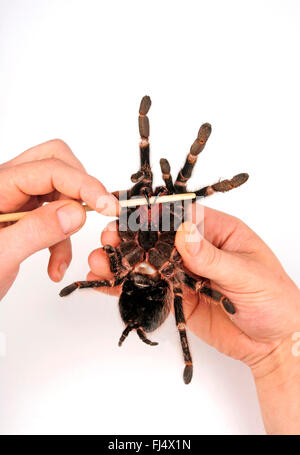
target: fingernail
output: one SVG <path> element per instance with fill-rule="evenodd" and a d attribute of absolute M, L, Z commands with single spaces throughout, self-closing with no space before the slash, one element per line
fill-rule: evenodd
<path fill-rule="evenodd" d="M 58 274 L 59 280 L 63 280 L 62 279 L 64 276 L 68 266 L 67 267 L 67 263 L 63 262 L 65 263 L 60 264 L 60 266 L 58 268 Z"/>
<path fill-rule="evenodd" d="M 196 225 L 191 223 L 187 223 L 189 224 L 185 227 L 185 248 L 188 254 L 192 256 L 196 256 L 199 253 L 202 237 Z"/>
<path fill-rule="evenodd" d="M 98 212 L 104 215 L 111 216 L 118 216 L 119 208 L 119 203 L 116 197 L 109 193 L 104 195 L 99 196 L 96 202 L 96 208 Z"/>
<path fill-rule="evenodd" d="M 62 230 L 65 234 L 69 234 L 73 232 L 79 228 L 83 224 L 85 219 L 83 210 L 76 205 L 71 203 L 62 207 L 57 210 L 57 214 L 58 220 Z"/>

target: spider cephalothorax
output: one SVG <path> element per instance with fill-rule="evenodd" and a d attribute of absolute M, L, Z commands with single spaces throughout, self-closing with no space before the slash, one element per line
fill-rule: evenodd
<path fill-rule="evenodd" d="M 186 269 L 174 245 L 176 231 L 185 216 L 184 205 L 175 203 L 170 205 L 167 210 L 169 223 L 166 231 L 163 214 L 162 205 L 158 203 L 150 206 L 149 197 L 153 195 L 186 193 L 186 182 L 191 176 L 198 155 L 202 151 L 211 132 L 211 126 L 207 123 L 202 125 L 186 159 L 184 166 L 180 171 L 174 184 L 170 172 L 170 165 L 166 159 L 161 159 L 160 163 L 165 186 L 156 188 L 153 192 L 152 183 L 152 175 L 149 156 L 149 121 L 147 116 L 151 103 L 150 97 L 144 96 L 141 102 L 139 113 L 139 128 L 141 137 L 140 150 L 140 170 L 130 178 L 135 185 L 127 192 L 114 192 L 117 198 L 145 197 L 149 206 L 121 210 L 118 222 L 118 230 L 121 244 L 116 248 L 105 244 L 104 249 L 108 256 L 111 270 L 114 276 L 114 280 L 86 281 L 78 281 L 66 287 L 60 292 L 60 296 L 66 296 L 78 288 L 114 287 L 121 284 L 122 290 L 119 301 L 120 314 L 126 326 L 119 341 L 120 346 L 131 330 L 135 330 L 142 341 L 150 345 L 158 344 L 147 339 L 146 333 L 154 331 L 166 320 L 173 302 L 177 327 L 179 332 L 185 365 L 183 377 L 186 384 L 192 379 L 193 369 L 186 332 L 186 323 L 182 305 L 183 293 L 183 284 L 207 296 L 215 303 L 221 303 L 226 311 L 231 314 L 235 314 L 235 309 L 231 301 L 211 287 L 207 279 L 195 276 Z M 223 180 L 195 191 L 198 198 L 204 197 L 217 192 L 226 192 L 243 184 L 249 178 L 247 173 L 235 175 L 231 180 Z"/>

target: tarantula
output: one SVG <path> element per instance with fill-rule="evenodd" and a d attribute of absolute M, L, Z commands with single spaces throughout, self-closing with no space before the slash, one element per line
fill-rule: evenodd
<path fill-rule="evenodd" d="M 122 290 L 119 301 L 120 315 L 126 326 L 119 341 L 119 347 L 131 331 L 135 330 L 142 341 L 151 346 L 159 344 L 148 340 L 146 332 L 152 332 L 164 322 L 170 312 L 172 301 L 174 305 L 175 318 L 180 337 L 185 365 L 183 376 L 184 381 L 187 385 L 192 380 L 193 368 L 186 332 L 186 323 L 182 305 L 183 294 L 182 284 L 209 297 L 215 303 L 221 303 L 229 314 L 235 314 L 235 308 L 230 300 L 217 291 L 211 288 L 207 279 L 194 275 L 186 269 L 179 254 L 174 245 L 176 230 L 184 218 L 184 209 L 182 204 L 174 203 L 169 206 L 170 224 L 167 231 L 162 226 L 162 204 L 150 205 L 149 197 L 170 194 L 186 193 L 186 183 L 191 175 L 199 153 L 203 150 L 211 132 L 211 124 L 205 123 L 200 128 L 197 137 L 192 146 L 174 184 L 170 172 L 170 165 L 166 159 L 161 159 L 160 164 L 165 185 L 152 190 L 152 175 L 149 156 L 149 121 L 147 114 L 151 105 L 151 99 L 146 95 L 141 101 L 139 112 L 140 150 L 140 170 L 131 176 L 134 186 L 126 192 L 114 192 L 117 198 L 145 197 L 149 205 L 126 209 L 121 209 L 118 224 L 120 243 L 117 248 L 105 244 L 104 249 L 109 259 L 110 267 L 114 276 L 114 280 L 84 281 L 77 281 L 61 290 L 60 296 L 66 296 L 78 288 L 92 288 L 121 286 Z M 224 180 L 196 191 L 197 198 L 208 196 L 216 192 L 225 192 L 237 187 L 246 182 L 249 174 L 241 173 L 228 180 Z M 128 221 L 133 214 L 138 222 L 132 227 Z"/>

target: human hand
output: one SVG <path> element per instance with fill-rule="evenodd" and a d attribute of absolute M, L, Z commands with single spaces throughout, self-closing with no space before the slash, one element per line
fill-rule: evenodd
<path fill-rule="evenodd" d="M 32 148 L 0 166 L 0 213 L 6 213 L 18 211 L 33 211 L 16 223 L 0 223 L 0 299 L 4 296 L 16 277 L 21 263 L 26 258 L 37 251 L 48 247 L 51 253 L 48 268 L 49 277 L 54 281 L 61 280 L 71 260 L 71 245 L 69 236 L 79 230 L 85 222 L 86 217 L 85 212 L 80 202 L 83 201 L 98 212 L 112 215 L 116 213 L 117 203 L 116 199 L 106 191 L 103 185 L 96 179 L 88 175 L 82 165 L 63 141 L 59 140 L 52 140 Z M 99 203 L 100 197 L 104 198 L 105 202 Z M 44 202 L 51 202 L 43 207 Z"/>
<path fill-rule="evenodd" d="M 192 295 L 186 299 L 186 310 L 189 314 L 188 319 L 189 326 L 197 335 L 220 351 L 244 362 L 249 365 L 254 377 L 266 430 L 270 434 L 300 434 L 299 416 L 300 402 L 300 368 L 299 355 L 294 350 L 293 341 L 293 332 L 299 332 L 300 324 L 300 291 L 286 273 L 278 260 L 269 248 L 251 229 L 238 219 L 205 207 L 204 214 L 204 223 L 199 229 L 204 233 L 204 239 L 198 232 L 198 243 L 193 244 L 186 241 L 190 231 L 196 230 L 191 224 L 184 225 L 184 230 L 177 233 L 176 246 L 186 265 L 192 272 L 209 278 L 213 287 L 228 297 L 234 304 L 237 310 L 235 314 L 229 317 L 222 308 L 209 304 L 205 304 L 200 296 Z M 194 218 L 197 213 L 197 206 L 194 207 Z"/>
<path fill-rule="evenodd" d="M 242 361 L 251 368 L 255 381 L 267 432 L 274 434 L 299 434 L 300 385 L 300 357 L 293 354 L 292 333 L 300 329 L 300 293 L 294 282 L 289 278 L 278 260 L 269 248 L 251 229 L 238 219 L 212 209 L 194 204 L 192 221 L 202 220 L 198 226 L 188 222 L 183 224 L 176 236 L 176 246 L 187 268 L 195 274 L 211 279 L 211 287 L 222 293 L 234 303 L 236 310 L 234 315 L 228 314 L 222 306 L 216 305 L 205 295 L 184 288 L 183 304 L 187 325 L 197 336 L 223 353 Z M 90 270 L 87 280 L 112 279 L 107 256 L 103 249 L 99 248 L 89 255 Z M 102 233 L 101 242 L 116 247 L 119 241 L 115 222 L 111 222 Z M 100 288 L 99 291 L 119 296 L 120 288 Z"/>
<path fill-rule="evenodd" d="M 194 224 L 187 222 L 183 224 L 176 237 L 176 246 L 187 268 L 195 274 L 211 279 L 211 286 L 229 298 L 234 304 L 237 310 L 234 315 L 230 315 L 220 306 L 204 295 L 185 288 L 184 293 L 184 310 L 188 327 L 203 340 L 223 353 L 240 360 L 252 367 L 271 352 L 287 337 L 300 326 L 300 294 L 298 288 L 287 275 L 278 260 L 266 244 L 247 226 L 237 218 L 212 209 L 194 204 L 193 220 L 201 219 L 200 229 L 203 233 L 203 238 Z M 112 278 L 106 255 L 102 249 L 97 249 L 88 257 L 91 270 L 87 280 L 105 279 Z M 109 244 L 115 247 L 120 242 L 113 221 L 102 234 L 102 244 Z M 119 288 L 104 290 L 112 295 L 119 295 Z M 189 241 L 194 227 L 196 231 L 193 235 L 193 242 Z M 197 216 L 200 210 L 202 217 Z"/>

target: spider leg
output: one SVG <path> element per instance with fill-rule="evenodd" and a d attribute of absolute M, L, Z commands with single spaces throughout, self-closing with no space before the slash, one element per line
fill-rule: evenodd
<path fill-rule="evenodd" d="M 141 135 L 140 150 L 140 167 L 139 171 L 131 176 L 131 180 L 136 184 L 130 189 L 130 196 L 136 195 L 140 194 L 140 191 L 146 187 L 152 189 L 152 178 L 153 178 L 150 165 L 150 157 L 149 134 L 150 134 L 149 119 L 147 115 L 151 105 L 151 100 L 149 96 L 144 96 L 141 101 L 139 111 L 139 120 L 138 118 L 140 137 Z"/>
<path fill-rule="evenodd" d="M 183 375 L 184 382 L 187 384 L 191 381 L 193 372 L 192 358 L 190 352 L 185 328 L 186 326 L 184 314 L 182 306 L 182 290 L 176 278 L 176 266 L 180 266 L 181 260 L 180 255 L 174 245 L 174 237 L 168 238 L 166 234 L 161 242 L 160 238 L 154 248 L 149 250 L 149 254 L 148 259 L 151 265 L 155 266 L 164 278 L 171 281 L 173 284 L 174 302 L 175 318 L 177 327 L 179 331 L 181 343 L 185 364 L 186 364 Z"/>
<path fill-rule="evenodd" d="M 174 295 L 174 302 L 175 318 L 177 327 L 180 335 L 180 339 L 183 353 L 184 360 L 186 365 L 184 370 L 183 377 L 185 384 L 190 383 L 193 373 L 193 367 L 191 355 L 190 353 L 188 341 L 186 333 L 186 324 L 182 304 L 182 292 L 181 288 L 177 287 L 173 289 Z"/>
<path fill-rule="evenodd" d="M 148 253 L 148 260 L 151 265 L 158 270 L 165 279 L 171 279 L 174 275 L 176 263 L 181 261 L 181 258 L 178 252 L 174 246 L 166 241 L 160 241 L 160 238 L 156 243 L 154 248 L 151 248 Z"/>
<path fill-rule="evenodd" d="M 153 203 L 153 204 L 157 203 L 158 198 L 163 195 L 167 195 L 168 193 L 168 191 L 166 187 L 164 186 L 159 186 L 155 188 L 154 193 L 155 199 Z"/>
<path fill-rule="evenodd" d="M 145 343 L 152 346 L 158 345 L 158 343 L 156 342 L 152 342 L 151 340 L 147 339 L 147 338 L 144 331 L 140 326 L 137 330 L 137 333 L 140 339 Z"/>
<path fill-rule="evenodd" d="M 130 242 L 121 242 L 121 244 L 124 243 L 130 244 L 127 253 L 130 256 L 125 268 L 122 262 L 122 253 L 120 247 L 114 248 L 110 245 L 105 245 L 104 250 L 108 257 L 110 265 L 110 270 L 114 275 L 114 279 L 109 281 L 110 280 L 83 281 L 78 281 L 71 284 L 62 289 L 59 294 L 62 297 L 66 296 L 74 291 L 79 288 L 89 288 L 110 287 L 114 287 L 120 285 L 123 281 L 127 275 L 132 269 L 130 264 L 130 260 L 132 255 L 132 250 L 136 249 L 136 242 L 132 241 Z M 137 251 L 133 256 L 137 256 Z M 126 259 L 126 253 L 125 256 Z"/>
<path fill-rule="evenodd" d="M 187 273 L 181 270 L 178 271 L 177 279 L 178 279 L 186 285 L 186 286 L 195 291 L 197 291 L 197 290 L 203 282 L 203 278 L 198 279 L 194 278 Z"/>
<path fill-rule="evenodd" d="M 195 192 L 195 193 L 198 199 L 199 198 L 206 197 L 216 192 L 226 192 L 238 187 L 243 184 L 248 180 L 249 176 L 247 173 L 241 173 L 235 176 L 230 180 L 227 179 L 216 183 L 212 185 L 204 187 L 196 191 Z"/>
<path fill-rule="evenodd" d="M 119 250 L 116 249 L 110 245 L 106 244 L 103 248 L 107 255 L 109 260 L 111 273 L 112 272 L 113 273 L 115 277 L 119 276 L 123 268 L 122 262 L 122 258 Z"/>
<path fill-rule="evenodd" d="M 122 258 L 122 263 L 128 271 L 132 270 L 133 267 L 144 259 L 144 255 L 145 255 L 143 248 L 141 248 L 136 240 L 129 240 L 125 241 L 122 241 L 116 249 L 118 251 L 119 251 Z"/>
<path fill-rule="evenodd" d="M 131 325 L 127 325 L 122 334 L 119 341 L 118 346 L 120 347 L 125 339 L 126 339 L 128 335 L 135 327 Z"/>
<path fill-rule="evenodd" d="M 213 303 L 217 304 L 221 303 L 224 308 L 226 312 L 232 315 L 236 313 L 236 310 L 232 302 L 225 296 L 221 293 L 215 290 L 208 286 L 209 282 L 206 278 L 202 278 L 197 279 L 191 276 L 183 270 L 179 270 L 175 275 L 176 280 L 182 282 L 187 286 L 195 291 L 198 291 L 203 294 L 211 298 Z"/>
<path fill-rule="evenodd" d="M 186 184 L 189 178 L 191 177 L 194 166 L 197 160 L 198 155 L 202 152 L 209 137 L 211 133 L 211 126 L 209 123 L 205 123 L 200 127 L 197 138 L 192 145 L 183 167 L 180 171 L 177 177 L 175 184 L 175 193 L 186 193 Z"/>
<path fill-rule="evenodd" d="M 125 277 L 120 278 L 112 280 L 112 281 L 105 280 L 89 281 L 78 281 L 71 284 L 62 289 L 59 294 L 62 297 L 66 296 L 73 292 L 74 291 L 79 288 L 89 288 L 110 287 L 114 287 L 120 284 L 121 284 Z"/>
<path fill-rule="evenodd" d="M 219 292 L 209 287 L 205 286 L 201 288 L 199 292 L 211 298 L 216 304 L 221 303 L 226 312 L 232 315 L 236 313 L 236 311 L 235 307 L 231 301 L 225 296 Z"/>
<path fill-rule="evenodd" d="M 175 189 L 173 184 L 173 180 L 170 172 L 171 170 L 170 165 L 167 159 L 162 158 L 160 161 L 160 165 L 162 173 L 162 176 L 168 190 L 169 194 L 171 194 L 175 193 Z"/>

